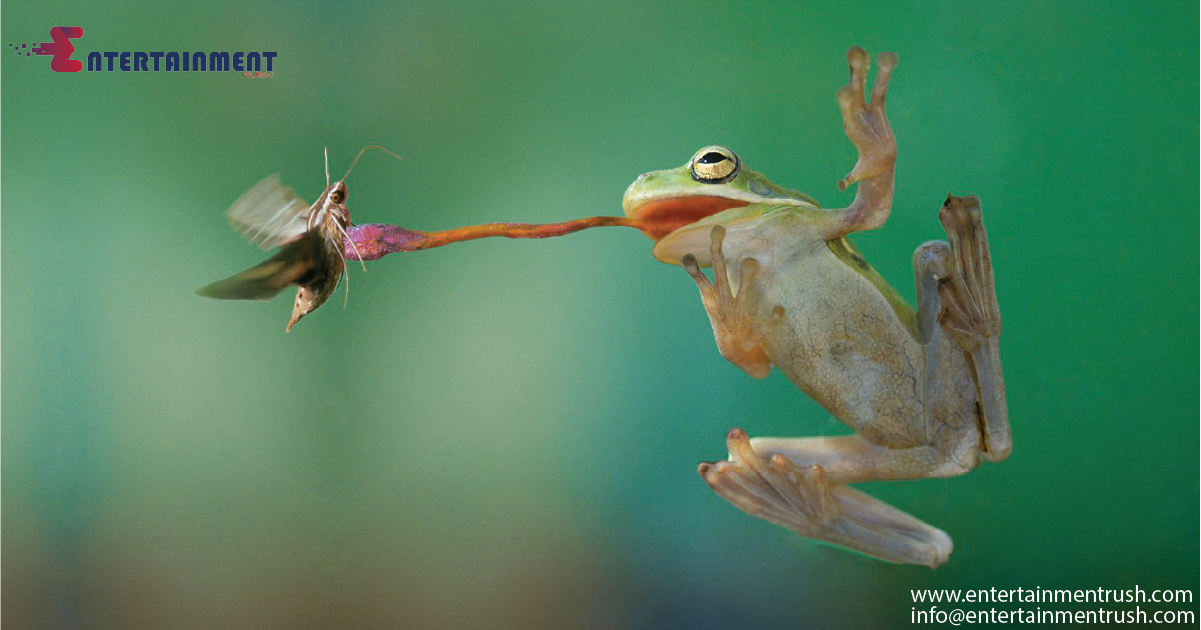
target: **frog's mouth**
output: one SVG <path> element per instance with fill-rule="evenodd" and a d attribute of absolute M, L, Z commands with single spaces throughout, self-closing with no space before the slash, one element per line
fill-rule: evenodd
<path fill-rule="evenodd" d="M 626 209 L 626 215 L 637 221 L 639 229 L 657 242 L 679 229 L 713 215 L 729 209 L 746 206 L 751 202 L 718 196 L 696 195 L 651 200 Z"/>

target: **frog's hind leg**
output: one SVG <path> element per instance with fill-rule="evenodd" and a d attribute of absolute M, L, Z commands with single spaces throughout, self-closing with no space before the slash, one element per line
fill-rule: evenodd
<path fill-rule="evenodd" d="M 937 324 L 963 353 L 977 389 L 982 441 L 981 458 L 991 461 L 1001 461 L 1009 455 L 1012 447 L 999 349 L 1001 322 L 995 288 L 991 258 L 979 201 L 975 196 L 961 197 L 949 196 L 939 212 L 939 219 L 947 233 L 949 244 L 928 244 L 919 249 L 916 257 L 924 254 L 926 274 L 937 282 L 938 303 Z M 933 336 L 933 309 L 927 308 L 925 313 L 919 312 L 919 326 L 925 343 Z M 931 280 L 922 276 L 923 270 L 918 268 L 919 297 L 929 292 L 921 286 Z"/>
<path fill-rule="evenodd" d="M 713 490 L 738 508 L 809 538 L 845 547 L 886 561 L 937 567 L 945 562 L 954 548 L 947 534 L 883 502 L 843 485 L 831 485 L 823 467 L 817 464 L 801 469 L 783 455 L 777 453 L 766 460 L 753 449 L 745 432 L 735 428 L 726 437 L 731 459 L 712 464 L 702 463 L 697 470 Z"/>
<path fill-rule="evenodd" d="M 906 447 L 887 447 L 874 444 L 857 435 L 793 438 L 771 437 L 755 437 L 750 440 L 752 448 L 764 458 L 781 455 L 800 467 L 821 466 L 831 484 L 839 485 L 878 480 L 894 480 L 949 477 L 963 474 L 975 468 L 975 449 L 953 448 L 946 450 L 923 444 Z"/>

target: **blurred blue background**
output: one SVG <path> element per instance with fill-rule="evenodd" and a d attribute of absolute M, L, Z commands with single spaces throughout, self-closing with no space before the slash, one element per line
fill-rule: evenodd
<path fill-rule="evenodd" d="M 3 56 L 3 624 L 15 628 L 676 628 L 887 627 L 909 623 L 914 588 L 1197 588 L 1198 547 L 1198 208 L 1197 3 L 756 3 L 218 2 L 211 5 L 65 1 L 5 8 L 4 42 L 46 42 L 52 25 L 82 25 L 75 59 L 94 51 L 277 50 L 274 77 L 250 81 L 232 73 L 51 73 L 47 57 Z M 322 150 L 328 145 L 336 174 L 364 144 L 382 143 L 406 158 L 365 157 L 350 183 L 353 218 L 430 230 L 488 221 L 548 221 L 619 212 L 622 190 L 642 171 L 678 166 L 707 143 L 733 147 L 750 167 L 835 207 L 851 199 L 834 188 L 856 157 L 842 130 L 833 92 L 846 81 L 845 50 L 855 44 L 901 55 L 888 105 L 900 148 L 895 211 L 885 228 L 855 239 L 867 258 L 912 302 L 911 251 L 924 240 L 943 237 L 934 214 L 947 192 L 979 194 L 985 207 L 1004 322 L 1003 351 L 1016 450 L 1009 460 L 954 479 L 868 484 L 865 490 L 951 533 L 956 552 L 940 570 L 887 565 L 814 543 L 741 513 L 710 492 L 694 471 L 698 461 L 722 458 L 725 430 L 738 425 L 753 435 L 836 435 L 847 431 L 778 374 L 755 382 L 720 358 L 694 286 L 682 270 L 654 262 L 648 240 L 630 229 L 595 230 L 548 241 L 483 240 L 355 266 L 348 308 L 339 296 L 284 335 L 290 302 L 232 303 L 197 299 L 192 290 L 257 262 L 262 255 L 227 227 L 221 213 L 242 192 L 273 171 L 311 200 L 323 189 Z"/>

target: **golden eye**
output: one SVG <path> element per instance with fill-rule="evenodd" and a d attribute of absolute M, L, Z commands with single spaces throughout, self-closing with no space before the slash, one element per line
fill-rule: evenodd
<path fill-rule="evenodd" d="M 337 190 L 332 192 L 330 198 L 331 202 L 335 204 L 340 204 L 344 200 L 344 196 L 342 192 Z"/>
<path fill-rule="evenodd" d="M 739 158 L 731 150 L 718 146 L 710 146 L 702 149 L 695 154 L 690 164 L 690 169 L 695 180 L 704 183 L 724 183 L 732 179 L 737 175 L 740 165 Z"/>

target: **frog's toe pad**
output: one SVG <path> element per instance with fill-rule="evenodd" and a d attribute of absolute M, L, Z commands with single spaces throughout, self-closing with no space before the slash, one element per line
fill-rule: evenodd
<path fill-rule="evenodd" d="M 954 547 L 946 533 L 859 491 L 840 485 L 830 486 L 822 466 L 799 467 L 779 453 L 766 460 L 753 451 L 746 433 L 740 429 L 733 429 L 727 435 L 730 459 L 713 463 L 701 463 L 697 471 L 716 493 L 743 511 L 781 526 L 803 536 L 849 548 L 886 561 L 937 567 L 947 560 Z"/>

